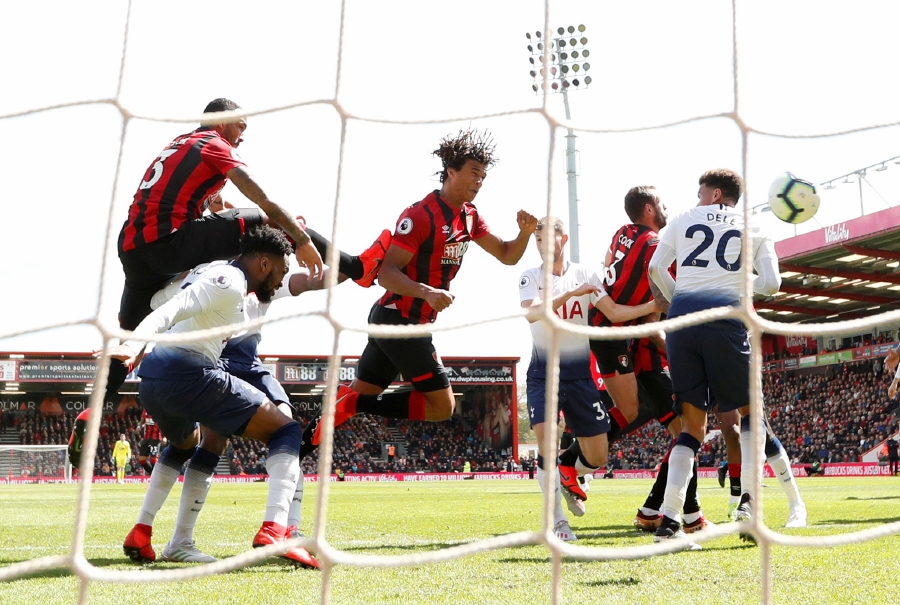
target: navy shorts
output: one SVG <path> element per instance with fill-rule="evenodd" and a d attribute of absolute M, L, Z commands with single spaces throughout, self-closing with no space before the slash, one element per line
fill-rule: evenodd
<path fill-rule="evenodd" d="M 290 404 L 289 398 L 283 387 L 265 366 L 260 363 L 255 363 L 251 365 L 230 363 L 228 359 L 219 358 L 219 367 L 231 375 L 240 379 L 254 387 L 267 396 L 270 401 L 276 404 L 283 403 Z"/>
<path fill-rule="evenodd" d="M 177 379 L 143 377 L 139 387 L 141 404 L 153 418 L 164 435 L 174 444 L 182 444 L 200 423 L 222 437 L 241 433 L 257 410 L 268 399 L 260 390 L 218 368 L 207 368 L 194 377 Z"/>
<path fill-rule="evenodd" d="M 710 411 L 712 407 L 709 402 L 710 395 L 715 399 L 721 412 L 733 411 L 750 404 L 749 387 L 750 347 L 746 329 L 730 322 L 716 321 L 671 332 L 667 336 L 667 350 L 673 386 L 676 397 L 676 411 L 680 412 L 680 404 L 686 402 L 700 409 Z"/>
<path fill-rule="evenodd" d="M 590 347 L 597 364 L 601 377 L 613 376 L 617 372 L 621 375 L 634 373 L 631 351 L 629 347 L 629 341 L 625 340 L 590 340 Z"/>
<path fill-rule="evenodd" d="M 358 362 L 358 379 L 378 386 L 385 389 L 401 375 L 405 381 L 410 382 L 417 391 L 428 392 L 443 390 L 450 386 L 449 377 L 433 345 L 431 335 L 423 337 L 409 338 L 369 338 L 368 343 Z M 376 303 L 369 315 L 369 324 L 406 325 L 420 325 L 416 322 L 404 318 L 398 310 L 386 308 Z"/>
<path fill-rule="evenodd" d="M 593 379 L 588 378 L 576 380 L 560 380 L 558 391 L 558 407 L 564 414 L 567 426 L 576 437 L 591 437 L 609 432 L 610 426 L 609 416 L 600 401 L 599 394 Z M 545 422 L 546 398 L 545 399 L 546 379 L 528 377 L 526 384 L 529 417 L 531 426 Z"/>

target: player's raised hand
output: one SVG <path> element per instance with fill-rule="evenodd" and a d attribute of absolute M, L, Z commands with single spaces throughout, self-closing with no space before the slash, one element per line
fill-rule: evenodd
<path fill-rule="evenodd" d="M 576 287 L 572 292 L 572 296 L 575 297 L 590 294 L 599 294 L 599 289 L 595 286 L 587 282 L 585 282 Z"/>
<path fill-rule="evenodd" d="M 125 344 L 120 344 L 113 347 L 109 351 L 109 357 L 113 359 L 117 359 L 122 362 L 127 366 L 135 364 L 137 360 L 139 353 L 135 353 L 131 348 L 131 347 Z M 95 351 L 93 356 L 98 357 L 102 354 L 102 350 L 100 351 Z"/>
<path fill-rule="evenodd" d="M 324 273 L 322 260 L 315 246 L 308 240 L 306 244 L 296 246 L 296 257 L 300 266 L 308 269 L 310 274 L 310 278 L 322 280 Z"/>
<path fill-rule="evenodd" d="M 431 289 L 423 298 L 434 310 L 439 312 L 445 309 L 451 305 L 455 298 L 455 296 L 448 291 L 439 289 Z"/>
<path fill-rule="evenodd" d="M 884 363 L 886 370 L 890 372 L 896 372 L 897 367 L 900 362 L 900 352 L 896 349 L 892 348 L 889 351 Z"/>
<path fill-rule="evenodd" d="M 534 216 L 524 210 L 520 210 L 517 214 L 517 221 L 520 231 L 520 232 L 530 234 L 536 230 L 538 219 Z"/>
<path fill-rule="evenodd" d="M 888 390 L 888 392 L 889 398 L 893 399 L 896 396 L 898 388 L 898 380 L 893 380 Z"/>

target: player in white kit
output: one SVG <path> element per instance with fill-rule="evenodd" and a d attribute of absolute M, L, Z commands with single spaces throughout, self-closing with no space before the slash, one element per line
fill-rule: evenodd
<path fill-rule="evenodd" d="M 590 348 L 587 336 L 559 333 L 559 378 L 558 395 L 559 409 L 564 412 L 567 424 L 581 444 L 582 452 L 574 467 L 545 468 L 543 447 L 545 416 L 547 364 L 553 330 L 537 316 L 529 316 L 533 340 L 532 358 L 527 373 L 527 393 L 529 417 L 538 442 L 538 481 L 542 491 L 555 489 L 554 529 L 558 538 L 568 542 L 576 539 L 561 505 L 561 491 L 573 513 L 579 516 L 584 514 L 583 498 L 574 497 L 568 486 L 577 484 L 577 476 L 589 473 L 606 464 L 608 453 L 606 434 L 609 429 L 609 419 L 600 399 L 590 371 Z M 554 311 L 559 318 L 568 323 L 587 325 L 588 310 L 592 303 L 616 321 L 625 321 L 656 312 L 657 308 L 653 302 L 633 307 L 618 305 L 608 297 L 597 274 L 565 260 L 564 248 L 568 238 L 561 219 L 546 217 L 538 222 L 535 232 L 536 245 L 541 252 L 543 238 L 552 238 L 551 249 L 553 255 L 552 288 L 545 288 L 542 266 L 524 271 L 519 281 L 521 307 L 528 309 L 541 307 L 549 289 Z"/>
<path fill-rule="evenodd" d="M 720 411 L 740 410 L 741 416 L 742 477 L 750 477 L 752 467 L 750 421 L 750 347 L 746 329 L 741 321 L 727 318 L 668 333 L 667 346 L 677 411 L 681 416 L 683 429 L 671 454 L 668 480 L 662 510 L 663 518 L 654 540 L 685 538 L 680 517 L 686 488 L 692 472 L 693 460 L 704 439 L 711 397 L 718 405 Z M 649 266 L 650 276 L 671 304 L 667 317 L 672 318 L 711 308 L 739 305 L 741 296 L 742 266 L 741 238 L 745 229 L 742 211 L 734 208 L 742 192 L 742 178 L 732 170 L 718 169 L 705 172 L 699 179 L 698 206 L 672 220 L 662 235 Z M 779 290 L 781 281 L 773 242 L 751 225 L 751 262 L 757 275 L 753 283 L 753 292 L 771 296 Z M 750 502 L 748 487 L 744 482 L 738 513 L 739 519 L 750 520 Z M 673 260 L 676 264 L 677 280 L 668 272 Z"/>

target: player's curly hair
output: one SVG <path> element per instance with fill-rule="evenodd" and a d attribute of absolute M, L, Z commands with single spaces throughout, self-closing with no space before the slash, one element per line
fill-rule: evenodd
<path fill-rule="evenodd" d="M 275 229 L 267 225 L 262 225 L 251 228 L 241 239 L 241 255 L 267 255 L 278 256 L 291 255 L 293 251 L 293 247 L 281 229 Z"/>
<path fill-rule="evenodd" d="M 208 103 L 203 113 L 211 113 L 229 111 L 241 108 L 237 103 L 226 98 L 217 98 Z"/>
<path fill-rule="evenodd" d="M 448 135 L 442 139 L 439 148 L 432 153 L 441 159 L 443 168 L 438 174 L 442 183 L 447 179 L 449 169 L 460 170 L 465 164 L 467 160 L 472 159 L 484 165 L 486 170 L 499 161 L 494 155 L 496 146 L 489 131 L 479 132 L 475 130 L 466 130 L 462 129 L 454 136 Z"/>
<path fill-rule="evenodd" d="M 743 187 L 743 182 L 741 176 L 735 171 L 728 169 L 721 168 L 709 170 L 702 174 L 699 180 L 699 185 L 705 185 L 711 188 L 721 189 L 723 198 L 727 200 L 732 200 L 736 203 L 742 195 Z"/>

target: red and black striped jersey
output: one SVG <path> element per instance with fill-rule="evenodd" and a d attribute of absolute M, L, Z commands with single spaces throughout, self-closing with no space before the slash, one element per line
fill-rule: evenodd
<path fill-rule="evenodd" d="M 612 300 L 618 304 L 632 306 L 643 304 L 652 299 L 648 278 L 648 265 L 659 240 L 657 233 L 646 226 L 634 224 L 628 224 L 619 229 L 613 238 L 609 251 L 610 263 L 606 268 L 603 280 L 605 289 Z M 597 309 L 592 309 L 589 318 L 592 326 L 607 326 L 614 325 Z M 636 325 L 636 319 L 619 325 Z"/>
<path fill-rule="evenodd" d="M 474 205 L 466 203 L 459 209 L 455 209 L 445 202 L 436 189 L 421 201 L 410 206 L 400 215 L 391 243 L 413 254 L 412 260 L 401 270 L 411 280 L 447 291 L 460 267 L 469 242 L 487 236 L 491 232 Z M 418 323 L 432 323 L 438 314 L 423 299 L 400 295 L 387 291 L 378 302 L 381 306 L 398 309 L 402 316 Z"/>
<path fill-rule="evenodd" d="M 236 153 L 236 148 L 212 128 L 203 127 L 175 139 L 162 151 L 147 170 L 130 206 L 128 217 L 119 238 L 119 251 L 123 252 L 154 241 L 177 230 L 184 222 L 198 218 L 206 207 L 210 196 L 220 191 L 226 182 L 226 173 L 233 168 L 246 165 Z"/>
<path fill-rule="evenodd" d="M 637 375 L 643 372 L 661 372 L 669 368 L 666 352 L 657 348 L 655 344 L 648 338 L 640 338 L 632 341 L 631 350 L 634 372 Z"/>
<path fill-rule="evenodd" d="M 153 419 L 147 412 L 146 410 L 143 410 L 142 415 L 142 421 L 144 428 L 143 439 L 159 440 L 161 438 L 160 429 Z"/>

